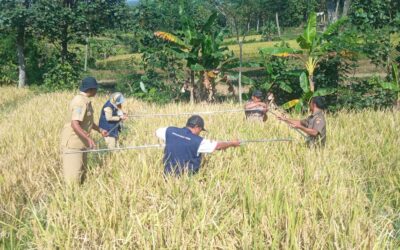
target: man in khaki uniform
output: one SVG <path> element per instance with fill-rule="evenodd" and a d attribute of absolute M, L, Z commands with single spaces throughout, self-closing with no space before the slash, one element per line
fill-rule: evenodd
<path fill-rule="evenodd" d="M 86 77 L 82 82 L 80 88 L 80 93 L 74 97 L 70 103 L 69 108 L 68 120 L 63 129 L 61 137 L 61 144 L 63 163 L 63 173 L 66 183 L 82 183 L 85 177 L 87 160 L 87 153 L 79 153 L 67 154 L 66 152 L 70 150 L 81 150 L 89 148 L 95 148 L 96 146 L 92 138 L 90 138 L 90 132 L 92 128 L 100 133 L 104 136 L 106 136 L 107 132 L 100 129 L 93 121 L 93 110 L 90 98 L 96 95 L 98 86 L 97 81 L 92 77 Z"/>
<path fill-rule="evenodd" d="M 324 115 L 323 110 L 325 106 L 323 97 L 313 97 L 310 102 L 310 107 L 311 115 L 305 119 L 301 120 L 295 120 L 280 116 L 277 118 L 286 122 L 291 126 L 295 128 L 299 129 L 307 134 L 308 136 L 307 144 L 310 146 L 324 146 L 326 142 L 326 121 Z"/>
<path fill-rule="evenodd" d="M 257 90 L 255 90 L 252 94 L 251 100 L 246 103 L 244 108 L 245 110 L 246 119 L 248 120 L 257 121 L 266 121 L 267 119 L 267 115 L 268 107 L 266 103 L 262 102 L 262 97 L 263 95 L 261 91 Z"/>

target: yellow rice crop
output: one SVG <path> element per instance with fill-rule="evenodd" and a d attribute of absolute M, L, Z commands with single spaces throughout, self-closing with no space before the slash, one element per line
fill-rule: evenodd
<path fill-rule="evenodd" d="M 291 136 L 297 140 L 293 143 L 252 144 L 209 155 L 204 159 L 202 169 L 197 176 L 165 180 L 162 175 L 162 149 L 134 150 L 108 154 L 94 154 L 90 156 L 89 173 L 85 184 L 78 188 L 66 188 L 62 182 L 59 148 L 59 135 L 65 120 L 67 106 L 74 93 L 41 94 L 26 100 L 19 90 L 1 88 L 10 95 L 19 96 L 17 101 L 8 95 L 14 102 L 13 109 L 0 109 L 0 248 L 11 249 L 93 249 L 101 248 L 144 249 L 177 248 L 261 249 L 270 248 L 311 249 L 399 249 L 400 207 L 399 130 L 400 114 L 387 111 L 340 112 L 328 116 L 328 139 L 326 150 L 312 151 L 303 146 L 299 136 L 272 117 L 264 124 L 252 124 L 244 121 L 243 114 L 224 114 L 205 117 L 208 138 L 229 139 L 233 138 L 248 139 L 285 137 Z M 165 118 L 137 118 L 126 123 L 121 142 L 124 146 L 158 143 L 153 133 L 157 127 L 172 125 L 182 126 L 188 117 L 169 117 Z M 236 104 L 201 105 L 177 104 L 159 106 L 128 99 L 126 106 L 130 112 L 168 113 L 239 108 Z M 98 114 L 106 96 L 98 96 L 93 103 Z"/>

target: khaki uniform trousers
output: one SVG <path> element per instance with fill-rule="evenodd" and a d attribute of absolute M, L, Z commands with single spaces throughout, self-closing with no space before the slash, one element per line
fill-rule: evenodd
<path fill-rule="evenodd" d="M 62 157 L 63 163 L 63 174 L 66 182 L 69 183 L 77 183 L 82 184 L 86 176 L 87 164 L 87 153 L 79 153 L 69 154 L 63 153 Z"/>

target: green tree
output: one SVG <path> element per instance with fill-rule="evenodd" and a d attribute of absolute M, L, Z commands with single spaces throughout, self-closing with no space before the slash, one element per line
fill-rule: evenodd
<path fill-rule="evenodd" d="M 24 87 L 27 81 L 26 78 L 26 66 L 24 49 L 27 35 L 31 30 L 32 18 L 31 20 L 32 12 L 32 6 L 35 1 L 31 0 L 2 0 L 0 3 L 0 31 L 8 34 L 15 37 L 18 59 L 18 68 L 19 74 L 18 87 Z"/>
<path fill-rule="evenodd" d="M 192 22 L 196 24 L 201 24 L 207 16 L 208 17 L 212 12 L 212 7 L 206 1 L 200 0 L 187 0 L 183 1 L 169 0 L 142 0 L 134 10 L 134 18 L 136 21 L 134 24 L 136 30 L 144 30 L 152 32 L 160 30 L 167 32 L 173 32 L 184 29 L 185 25 L 182 21 L 181 17 L 180 10 L 191 18 Z"/>
<path fill-rule="evenodd" d="M 389 76 L 391 73 L 391 64 L 395 59 L 391 58 L 394 53 L 396 45 L 392 43 L 393 38 L 400 29 L 400 1 L 396 0 L 387 0 L 383 1 L 377 0 L 353 0 L 351 5 L 349 17 L 350 21 L 357 30 L 357 39 L 361 41 L 360 48 L 365 56 L 369 58 L 371 62 L 378 66 L 384 65 Z"/>
<path fill-rule="evenodd" d="M 62 62 L 66 61 L 70 55 L 68 49 L 68 45 L 73 41 L 78 43 L 85 44 L 88 36 L 96 35 L 108 28 L 116 28 L 124 23 L 124 19 L 126 19 L 127 7 L 124 0 L 37 0 L 35 7 L 35 29 L 36 33 L 47 39 L 61 49 L 60 50 L 61 58 Z"/>

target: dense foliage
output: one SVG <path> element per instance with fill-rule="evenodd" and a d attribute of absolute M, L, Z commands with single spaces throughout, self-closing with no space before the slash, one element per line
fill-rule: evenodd
<path fill-rule="evenodd" d="M 305 91 L 298 82 L 307 80 L 312 93 L 313 87 L 334 90 L 336 94 L 328 96 L 329 102 L 337 109 L 354 103 L 337 100 L 354 99 L 346 94 L 350 89 L 359 91 L 356 107 L 376 107 L 364 96 L 375 96 L 379 107 L 389 106 L 396 100 L 396 81 L 391 68 L 400 61 L 399 29 L 400 25 L 399 2 L 394 0 L 379 1 L 375 0 L 362 1 L 358 0 L 279 0 L 182 0 L 178 1 L 142 0 L 128 5 L 124 0 L 56 0 L 2 0 L 0 4 L 0 84 L 39 85 L 48 90 L 74 89 L 83 75 L 94 75 L 100 79 L 114 84 L 117 89 L 149 101 L 194 100 L 215 101 L 222 93 L 217 92 L 217 85 L 226 85 L 230 92 L 237 94 L 237 84 L 242 84 L 248 89 L 261 88 L 264 92 L 273 91 L 282 104 L 295 98 L 303 101 Z M 257 57 L 246 58 L 246 44 L 256 44 L 263 41 L 277 41 L 274 45 L 268 44 L 269 49 L 282 43 L 284 47 L 296 38 L 308 61 L 302 68 L 296 58 L 277 59 L 265 57 L 265 53 Z M 377 74 L 356 73 L 373 64 Z M 305 34 L 302 29 L 308 26 L 312 16 L 313 32 Z M 327 26 L 334 23 L 341 23 L 331 33 Z M 241 52 L 231 56 L 231 51 L 238 44 Z M 375 88 L 379 88 L 386 95 L 374 95 Z M 309 38 L 303 36 L 311 34 L 315 39 L 308 46 Z M 169 40 L 161 33 L 172 35 L 177 39 Z M 308 77 L 300 76 L 303 69 Z M 377 85 L 366 84 L 378 81 Z M 227 44 L 230 51 L 224 49 Z"/>

